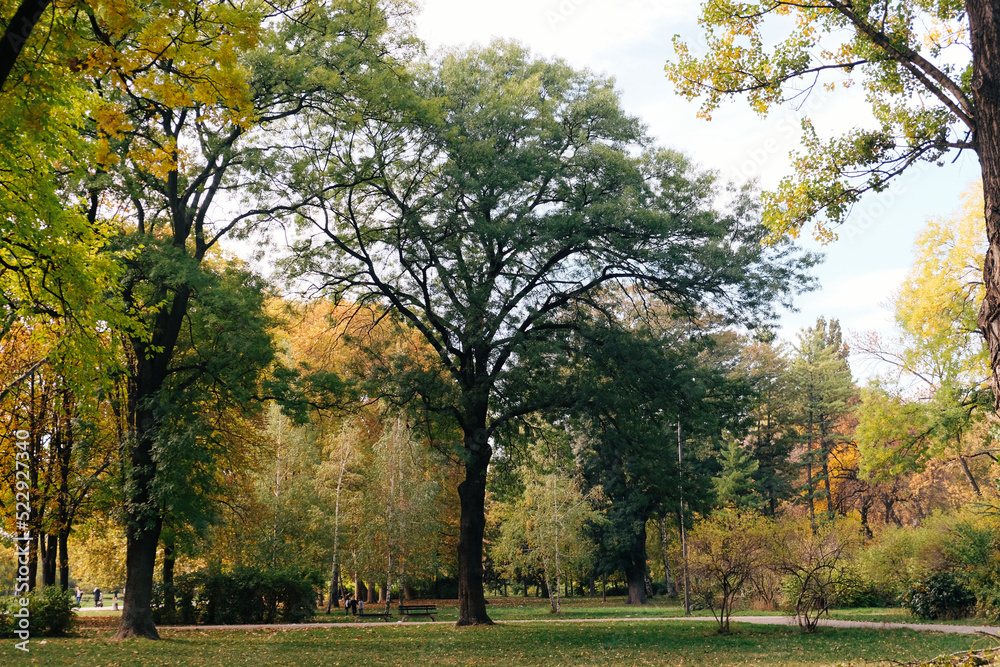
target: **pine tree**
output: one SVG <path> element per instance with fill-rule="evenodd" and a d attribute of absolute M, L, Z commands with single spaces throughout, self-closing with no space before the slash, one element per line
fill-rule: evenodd
<path fill-rule="evenodd" d="M 759 468 L 760 463 L 735 440 L 729 440 L 722 449 L 720 460 L 723 469 L 712 481 L 719 505 L 726 508 L 743 509 L 756 509 L 762 502 L 756 490 L 754 474 Z"/>
<path fill-rule="evenodd" d="M 809 506 L 810 518 L 815 525 L 815 500 L 818 495 L 825 496 L 826 513 L 833 515 L 833 505 L 829 471 L 829 458 L 836 444 L 843 441 L 845 436 L 837 431 L 838 422 L 852 411 L 850 400 L 856 392 L 847 360 L 848 347 L 843 343 L 839 321 L 819 318 L 815 326 L 800 331 L 796 348 L 796 355 L 791 364 L 792 379 L 796 396 L 795 415 L 804 452 L 801 461 L 806 470 L 806 496 Z M 822 492 L 816 488 L 823 485 Z"/>

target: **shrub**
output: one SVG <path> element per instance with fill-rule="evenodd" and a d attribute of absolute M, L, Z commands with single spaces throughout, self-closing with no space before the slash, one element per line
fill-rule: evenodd
<path fill-rule="evenodd" d="M 196 572 L 176 577 L 173 590 L 176 608 L 172 615 L 165 605 L 165 588 L 160 584 L 153 593 L 154 622 L 167 623 L 179 621 L 183 623 L 227 624 L 298 622 L 315 613 L 316 591 L 322 583 L 319 573 L 293 569 L 274 569 L 244 566 L 228 572 Z"/>
<path fill-rule="evenodd" d="M 950 535 L 945 550 L 955 569 L 962 573 L 962 584 L 977 597 L 979 615 L 993 619 L 1000 617 L 1000 522 L 995 515 L 979 515 L 958 523 Z"/>
<path fill-rule="evenodd" d="M 25 597 L 30 601 L 28 605 L 31 637 L 66 635 L 71 628 L 75 615 L 73 608 L 76 599 L 71 592 L 62 590 L 57 587 L 47 587 L 23 596 L 0 599 L 0 637 L 14 637 L 18 619 L 13 615 L 22 608 L 19 602 L 20 597 Z"/>
<path fill-rule="evenodd" d="M 952 573 L 943 572 L 932 575 L 926 579 L 912 585 L 905 595 L 905 601 L 910 610 L 921 619 L 955 619 L 967 616 L 976 604 L 976 596 L 964 587 Z"/>
<path fill-rule="evenodd" d="M 838 604 L 840 594 L 851 589 L 855 582 L 850 566 L 851 554 L 859 547 L 856 527 L 845 521 L 821 523 L 815 530 L 805 518 L 781 522 L 774 546 L 772 567 L 783 576 L 783 589 L 785 597 L 801 628 L 808 633 L 815 632 L 820 617 L 832 606 Z"/>
<path fill-rule="evenodd" d="M 765 518 L 726 512 L 721 512 L 716 515 L 699 523 L 691 533 L 689 541 L 690 553 L 690 575 L 693 598 L 712 611 L 719 625 L 719 633 L 728 633 L 730 628 L 729 620 L 736 601 L 750 585 L 751 579 L 763 566 L 765 547 L 769 535 L 774 534 L 773 524 Z"/>
<path fill-rule="evenodd" d="M 897 606 L 897 596 L 871 581 L 864 580 L 859 578 L 851 581 L 838 592 L 836 605 L 840 608 L 887 607 Z"/>

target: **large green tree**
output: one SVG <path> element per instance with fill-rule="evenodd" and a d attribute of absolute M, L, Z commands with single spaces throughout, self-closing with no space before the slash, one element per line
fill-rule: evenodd
<path fill-rule="evenodd" d="M 417 69 L 413 90 L 418 102 L 383 122 L 371 122 L 344 135 L 322 165 L 303 166 L 304 186 L 325 191 L 324 205 L 300 213 L 303 224 L 292 262 L 297 275 L 309 275 L 324 291 L 383 303 L 421 332 L 437 354 L 448 383 L 426 383 L 422 389 L 461 430 L 464 439 L 455 446 L 466 471 L 460 489 L 461 521 L 458 551 L 460 625 L 489 623 L 483 587 L 483 542 L 486 475 L 500 428 L 543 405 L 548 399 L 515 386 L 512 370 L 523 369 L 518 379 L 531 379 L 522 363 L 532 348 L 573 325 L 564 316 L 573 306 L 589 300 L 602 285 L 632 282 L 685 307 L 712 301 L 736 316 L 751 319 L 764 313 L 800 279 L 800 268 L 787 245 L 761 246 L 764 233 L 744 198 L 724 212 L 713 209 L 717 194 L 710 175 L 695 172 L 686 158 L 666 150 L 643 150 L 648 142 L 640 122 L 624 113 L 611 81 L 554 61 L 538 60 L 516 44 L 496 43 L 488 47 L 446 55 L 438 64 Z"/>
<path fill-rule="evenodd" d="M 579 347 L 579 372 L 568 377 L 574 399 L 570 413 L 574 429 L 585 442 L 578 454 L 582 473 L 588 489 L 596 490 L 605 519 L 592 525 L 592 537 L 597 544 L 596 567 L 601 574 L 624 572 L 628 586 L 627 604 L 646 604 L 647 544 L 646 524 L 652 518 L 678 513 L 683 502 L 686 509 L 708 511 L 713 501 L 710 460 L 723 429 L 740 411 L 739 391 L 731 391 L 724 355 L 713 349 L 711 337 L 685 326 L 675 326 L 669 335 L 653 335 L 647 330 L 620 331 L 608 329 L 587 332 Z M 684 450 L 683 470 L 678 459 L 680 445 Z"/>
<path fill-rule="evenodd" d="M 212 376 L 217 393 L 243 402 L 260 366 L 226 369 L 198 356 L 206 340 L 255 356 L 258 346 L 237 339 L 249 329 L 211 332 L 213 322 L 203 322 L 205 338 L 184 343 L 201 314 L 210 315 L 214 307 L 238 309 L 215 314 L 217 328 L 231 318 L 254 319 L 258 305 L 224 301 L 240 292 L 222 285 L 229 279 L 209 268 L 210 258 L 224 239 L 274 209 L 264 196 L 268 164 L 279 162 L 298 143 L 279 130 L 305 108 L 321 104 L 331 113 L 355 114 L 357 105 L 344 112 L 348 99 L 385 68 L 390 18 L 383 5 L 375 1 L 306 6 L 258 3 L 198 2 L 121 14 L 106 6 L 78 15 L 91 41 L 85 68 L 99 102 L 90 113 L 98 161 L 93 173 L 79 183 L 93 203 L 93 219 L 122 212 L 120 244 L 135 253 L 121 282 L 121 301 L 146 326 L 142 331 L 124 333 L 130 368 L 124 511 L 128 536 L 126 598 L 118 637 L 157 637 L 150 610 L 153 570 L 167 502 L 162 489 L 175 488 L 176 474 L 161 451 L 166 437 L 198 449 L 198 439 L 172 430 L 189 408 L 173 400 L 175 393 L 198 385 L 193 377 L 176 386 L 188 371 Z M 244 277 L 245 289 L 260 291 L 258 282 Z M 302 203 L 299 197 L 280 204 L 287 209 Z"/>
<path fill-rule="evenodd" d="M 983 272 L 986 292 L 977 320 L 988 342 L 996 401 L 1000 401 L 1000 213 L 1000 13 L 990 0 L 762 0 L 748 3 L 731 0 L 706 0 L 701 7 L 708 53 L 697 58 L 679 37 L 675 37 L 676 60 L 667 65 L 668 74 L 685 97 L 703 97 L 702 114 L 709 115 L 724 99 L 742 94 L 760 115 L 779 105 L 811 94 L 818 88 L 862 84 L 875 121 L 827 141 L 821 140 L 806 119 L 803 151 L 794 155 L 795 173 L 765 198 L 765 217 L 777 232 L 794 232 L 807 220 L 818 220 L 820 233 L 830 238 L 834 226 L 847 218 L 854 203 L 867 192 L 883 190 L 909 168 L 922 162 L 938 163 L 950 151 L 972 150 L 979 156 L 985 199 L 986 236 L 989 246 Z M 784 38 L 774 39 L 773 28 L 780 26 Z"/>

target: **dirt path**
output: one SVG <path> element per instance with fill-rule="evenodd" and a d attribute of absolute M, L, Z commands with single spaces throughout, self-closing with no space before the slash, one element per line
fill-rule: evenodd
<path fill-rule="evenodd" d="M 450 621 L 417 621 L 388 623 L 371 621 L 370 622 L 281 624 L 237 625 L 165 626 L 158 628 L 162 631 L 255 630 L 301 630 L 331 628 L 348 628 L 388 626 L 411 626 L 429 623 L 441 625 L 455 625 Z M 986 633 L 995 636 L 1000 636 L 1000 627 L 992 626 L 977 626 L 857 621 L 829 619 L 820 619 L 819 626 L 882 629 L 909 629 L 917 631 L 930 631 L 947 633 L 968 634 Z M 499 623 L 597 623 L 620 622 L 674 621 L 693 622 L 717 622 L 711 617 L 646 617 L 636 618 L 542 619 L 508 620 Z M 774 625 L 797 625 L 794 618 L 782 616 L 733 616 L 730 623 L 744 623 Z"/>

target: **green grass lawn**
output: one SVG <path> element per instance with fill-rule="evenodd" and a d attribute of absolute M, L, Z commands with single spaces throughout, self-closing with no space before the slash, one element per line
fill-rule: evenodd
<path fill-rule="evenodd" d="M 74 637 L 31 640 L 29 655 L 14 649 L 14 640 L 0 640 L 0 665 L 17 664 L 64 665 L 288 665 L 306 667 L 313 665 L 565 665 L 681 665 L 721 667 L 728 665 L 770 665 L 781 667 L 831 665 L 874 665 L 881 660 L 926 660 L 945 653 L 989 646 L 988 640 L 971 636 L 892 630 L 821 628 L 815 636 L 802 635 L 795 627 L 736 625 L 731 636 L 718 636 L 713 623 L 676 621 L 669 622 L 635 620 L 604 623 L 503 623 L 504 620 L 551 618 L 544 605 L 509 599 L 492 603 L 490 613 L 500 623 L 495 627 L 465 628 L 414 621 L 401 625 L 373 622 L 363 627 L 293 630 L 180 631 L 161 627 L 162 641 L 110 642 L 115 619 L 103 615 L 83 618 Z M 624 611 L 649 616 L 671 615 L 679 609 L 675 604 L 655 604 L 642 610 L 621 606 L 621 599 L 605 603 L 583 599 L 570 601 L 564 608 L 566 618 L 609 617 Z M 454 620 L 455 609 L 442 606 L 445 614 L 437 620 Z M 331 619 L 343 619 L 342 610 Z M 328 620 L 322 613 L 315 620 Z"/>

